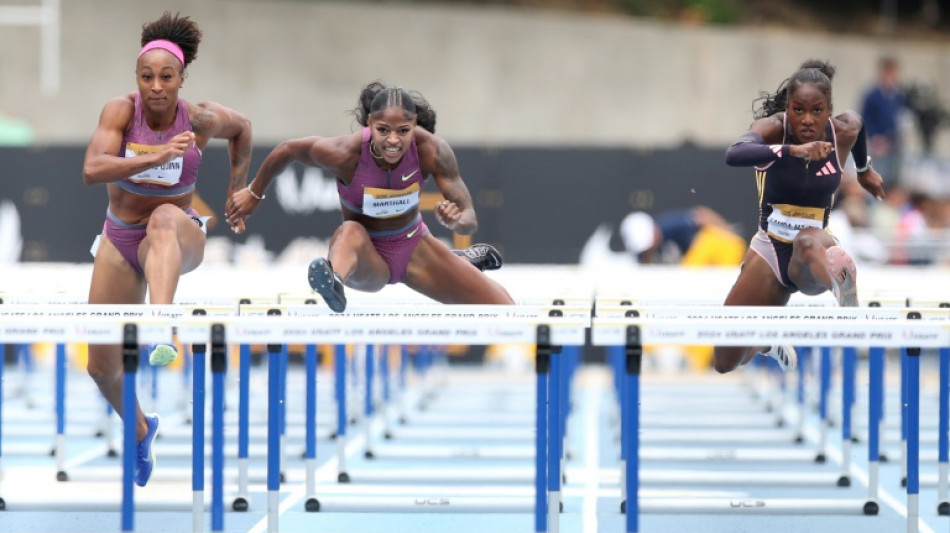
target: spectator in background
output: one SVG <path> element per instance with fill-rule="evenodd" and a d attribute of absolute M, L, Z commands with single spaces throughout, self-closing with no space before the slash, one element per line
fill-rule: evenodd
<path fill-rule="evenodd" d="M 910 190 L 907 205 L 899 214 L 898 222 L 895 229 L 891 260 L 892 264 L 923 265 L 931 265 L 940 261 L 946 254 L 947 231 L 950 226 L 947 207 L 947 192 L 937 188 L 926 189 L 918 187 Z"/>
<path fill-rule="evenodd" d="M 620 226 L 620 233 L 627 250 L 634 254 L 640 263 L 680 264 L 684 266 L 736 266 L 741 263 L 746 251 L 746 242 L 734 232 L 729 223 L 717 212 L 705 206 L 663 212 L 655 218 L 644 212 L 634 212 L 626 216 Z"/>
<path fill-rule="evenodd" d="M 717 212 L 705 205 L 662 212 L 654 218 L 649 214 L 637 211 L 626 216 L 620 224 L 620 234 L 626 248 L 640 264 L 676 264 L 693 267 L 734 267 L 741 264 L 747 249 L 747 242 L 736 233 L 728 222 Z M 650 346 L 649 350 L 658 354 L 670 354 L 677 350 L 693 369 L 708 369 L 713 358 L 713 346 L 692 345 L 683 347 L 665 346 Z"/>
<path fill-rule="evenodd" d="M 899 64 L 896 58 L 886 55 L 879 60 L 876 83 L 867 90 L 862 99 L 861 113 L 866 131 L 869 153 L 873 160 L 875 168 L 884 180 L 885 188 L 901 182 L 900 172 L 902 161 L 902 150 L 903 146 L 900 128 L 900 115 L 907 105 L 906 96 L 899 86 Z"/>

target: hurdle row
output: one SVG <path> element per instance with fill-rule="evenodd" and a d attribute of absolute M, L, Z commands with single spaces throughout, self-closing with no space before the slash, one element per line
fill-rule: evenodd
<path fill-rule="evenodd" d="M 829 318 L 837 318 L 843 320 L 858 319 L 854 316 L 846 314 L 852 312 L 855 310 L 845 310 L 837 309 L 832 311 L 828 311 L 833 313 Z M 773 317 L 776 311 L 775 308 L 770 308 L 765 310 L 750 310 L 749 317 L 750 319 L 759 316 L 766 316 Z M 607 311 L 606 312 L 607 306 L 598 307 L 599 316 L 594 319 L 606 319 Z M 671 339 L 654 339 L 650 340 L 646 340 L 647 343 L 658 342 L 669 343 Z M 812 311 L 809 317 L 811 318 L 803 320 L 812 320 L 811 324 L 814 325 L 814 321 L 817 318 Z M 727 310 L 720 310 L 720 313 L 734 313 L 736 308 L 731 308 Z M 701 311 L 708 314 L 717 311 L 714 309 L 705 308 Z M 769 343 L 774 342 L 775 338 L 768 341 L 756 340 L 755 343 Z M 454 338 L 449 342 L 452 344 L 459 344 L 460 342 L 458 338 Z M 820 315 L 821 320 L 829 319 L 828 313 Z M 338 321 L 343 320 L 347 317 L 337 317 L 330 320 Z M 711 342 L 707 339 L 705 339 L 701 342 L 696 342 L 700 344 L 708 344 Z M 691 316 L 690 320 L 698 320 L 702 315 L 698 316 Z M 459 306 L 451 306 L 451 310 L 455 311 L 459 310 Z M 845 314 L 839 315 L 833 314 L 840 311 L 845 313 Z M 730 340 L 730 344 L 737 344 L 737 343 Z M 359 322 L 363 320 L 361 317 L 360 319 L 354 322 Z M 179 335 L 181 340 L 181 330 L 179 330 Z M 499 342 L 497 339 L 490 342 Z M 624 311 L 625 315 L 629 309 L 628 309 Z M 788 318 L 784 314 L 782 318 Z M 523 314 L 524 310 L 518 311 Z M 732 326 L 736 325 L 733 321 Z M 818 339 L 814 340 L 817 344 Z M 804 337 L 810 339 L 812 337 Z M 890 346 L 888 343 L 884 345 Z M 545 529 L 537 529 L 541 531 Z M 867 318 L 862 320 L 868 320 Z"/>
<path fill-rule="evenodd" d="M 729 512 L 782 513 L 801 511 L 842 514 L 877 514 L 879 432 L 882 416 L 883 366 L 884 348 L 901 348 L 904 359 L 906 454 L 908 531 L 917 531 L 919 484 L 919 358 L 921 348 L 938 348 L 940 352 L 941 376 L 940 429 L 940 461 L 945 464 L 947 455 L 947 369 L 950 355 L 950 310 L 943 308 L 904 309 L 879 307 L 810 309 L 805 307 L 776 308 L 689 306 L 654 307 L 626 302 L 612 307 L 610 301 L 598 303 L 591 327 L 593 345 L 613 347 L 615 358 L 622 360 L 621 388 L 623 504 L 628 532 L 638 532 L 638 512 L 682 513 L 687 512 Z M 869 494 L 867 499 L 830 501 L 783 500 L 740 502 L 729 500 L 662 502 L 639 499 L 639 378 L 643 344 L 759 346 L 777 344 L 793 344 L 797 346 L 839 347 L 852 352 L 857 347 L 870 348 L 871 398 L 869 402 Z M 850 443 L 848 410 L 844 410 L 845 443 Z M 946 487 L 945 468 L 941 466 L 942 487 Z M 940 497 L 944 502 L 946 492 L 943 488 Z"/>
<path fill-rule="evenodd" d="M 141 343 L 171 342 L 173 327 L 180 342 L 193 344 L 195 377 L 194 400 L 193 480 L 195 527 L 199 529 L 204 508 L 203 479 L 203 389 L 206 346 L 211 344 L 212 396 L 212 531 L 223 529 L 223 441 L 223 378 L 228 344 L 267 344 L 268 354 L 268 531 L 277 531 L 279 476 L 280 397 L 275 397 L 282 388 L 280 370 L 281 346 L 288 344 L 328 344 L 353 343 L 392 344 L 490 344 L 508 342 L 535 343 L 539 361 L 545 361 L 556 346 L 582 345 L 589 322 L 589 311 L 583 318 L 564 316 L 565 305 L 554 309 L 519 306 L 440 306 L 441 313 L 411 307 L 359 309 L 344 315 L 330 314 L 317 306 L 266 306 L 264 310 L 242 305 L 241 315 L 226 315 L 233 309 L 193 308 L 177 306 L 44 306 L 12 305 L 1 307 L 0 343 L 81 342 L 122 345 L 125 377 L 124 419 L 134 416 L 135 380 Z M 548 367 L 539 362 L 537 436 L 537 469 L 536 522 L 550 522 L 546 473 L 548 460 L 557 468 L 559 459 L 548 458 L 548 418 L 561 415 L 548 413 Z M 126 424 L 124 435 L 123 492 L 121 510 L 123 531 L 134 529 L 134 505 L 132 479 L 135 440 L 134 425 Z M 308 417 L 307 460 L 315 460 L 315 436 L 309 429 L 315 426 L 315 391 L 307 390 Z M 312 467 L 308 467 L 308 496 L 313 496 Z M 308 388 L 314 383 L 308 363 Z M 561 387 L 550 387 L 553 396 Z M 366 325 L 384 321 L 384 325 Z M 562 424 L 551 427 L 555 432 Z"/>

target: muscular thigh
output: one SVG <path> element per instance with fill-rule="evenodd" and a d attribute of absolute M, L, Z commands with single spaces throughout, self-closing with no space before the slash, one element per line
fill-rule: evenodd
<path fill-rule="evenodd" d="M 726 299 L 725 305 L 748 306 L 779 306 L 787 303 L 791 295 L 790 291 L 777 280 L 772 269 L 766 261 L 750 248 L 747 252 L 738 277 Z"/>
<path fill-rule="evenodd" d="M 406 285 L 424 295 L 444 303 L 461 304 L 508 304 L 513 303 L 505 290 L 499 285 L 470 264 L 467 260 L 456 255 L 432 235 L 426 235 L 419 244 L 411 257 L 406 277 L 404 281 Z"/>
<path fill-rule="evenodd" d="M 189 273 L 198 267 L 203 259 L 206 236 L 201 226 L 192 216 L 177 208 L 169 211 L 173 213 L 175 234 L 181 254 L 181 273 Z M 141 265 L 145 264 L 147 256 L 151 251 L 154 238 L 148 233 L 139 246 L 138 254 Z"/>
<path fill-rule="evenodd" d="M 112 243 L 106 238 L 102 238 L 95 259 L 89 293 L 89 303 L 96 304 L 135 304 L 144 302 L 146 289 L 144 278 L 124 259 Z"/>

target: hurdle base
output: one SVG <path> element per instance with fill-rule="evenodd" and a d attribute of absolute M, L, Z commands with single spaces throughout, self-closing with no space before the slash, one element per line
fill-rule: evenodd
<path fill-rule="evenodd" d="M 249 502 L 247 498 L 243 497 L 236 497 L 232 504 L 232 509 L 237 512 L 246 512 L 249 508 Z"/>
<path fill-rule="evenodd" d="M 876 502 L 862 499 L 851 499 L 829 500 L 824 499 L 740 498 L 686 498 L 678 500 L 646 498 L 641 498 L 639 504 L 640 512 L 644 514 L 797 514 L 803 513 L 837 515 L 876 515 L 878 507 Z"/>
<path fill-rule="evenodd" d="M 316 498 L 311 497 L 306 500 L 305 505 L 305 510 L 308 512 L 319 512 L 321 509 L 320 501 Z"/>
<path fill-rule="evenodd" d="M 533 508 L 533 498 L 513 497 L 420 496 L 416 497 L 410 496 L 327 496 L 320 501 L 320 512 L 378 513 L 382 512 L 415 513 L 529 513 Z"/>

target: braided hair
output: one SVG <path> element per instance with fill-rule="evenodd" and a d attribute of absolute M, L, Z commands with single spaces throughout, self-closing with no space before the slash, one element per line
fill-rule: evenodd
<path fill-rule="evenodd" d="M 360 93 L 357 106 L 352 112 L 359 124 L 367 127 L 371 116 L 391 107 L 401 107 L 407 120 L 415 118 L 417 124 L 431 133 L 435 133 L 436 114 L 429 103 L 419 92 L 406 90 L 400 87 L 387 86 L 375 80 L 367 85 Z"/>

